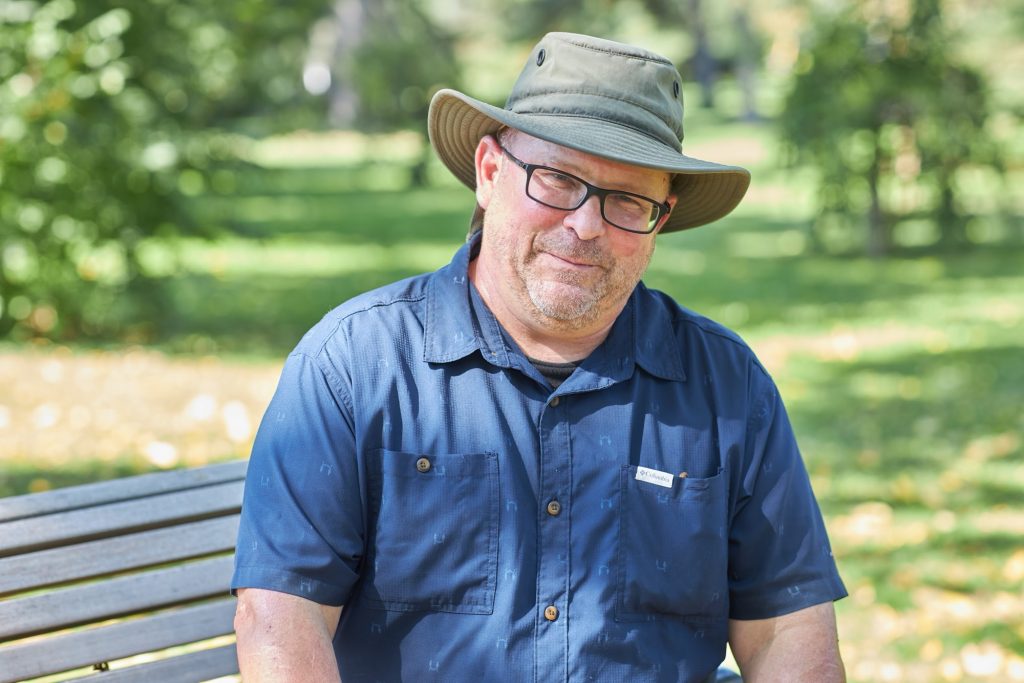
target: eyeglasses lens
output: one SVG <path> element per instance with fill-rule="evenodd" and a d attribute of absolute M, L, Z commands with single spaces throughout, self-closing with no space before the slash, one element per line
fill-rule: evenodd
<path fill-rule="evenodd" d="M 526 193 L 533 199 L 554 208 L 565 210 L 576 210 L 587 196 L 587 187 L 576 178 L 550 169 L 535 168 L 529 179 Z M 661 207 L 649 200 L 638 196 L 616 193 L 609 193 L 603 196 L 602 207 L 604 219 L 619 228 L 636 232 L 648 232 L 654 228 L 661 213 Z"/>

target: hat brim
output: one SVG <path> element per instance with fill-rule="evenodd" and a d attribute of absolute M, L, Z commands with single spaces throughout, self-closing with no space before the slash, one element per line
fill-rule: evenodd
<path fill-rule="evenodd" d="M 431 102 L 428 118 L 428 132 L 431 143 L 439 157 L 453 175 L 470 188 L 475 189 L 475 151 L 480 139 L 508 126 L 547 141 L 610 160 L 674 173 L 672 191 L 679 198 L 661 232 L 685 230 L 710 223 L 730 213 L 741 201 L 750 183 L 750 172 L 741 167 L 724 165 L 687 156 L 640 132 L 612 123 L 580 114 L 562 113 L 555 115 L 521 114 L 493 106 L 451 89 L 443 89 L 436 93 Z"/>

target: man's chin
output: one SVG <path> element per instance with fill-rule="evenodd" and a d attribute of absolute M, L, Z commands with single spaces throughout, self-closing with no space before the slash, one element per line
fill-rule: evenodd
<path fill-rule="evenodd" d="M 592 319 L 597 308 L 598 298 L 590 288 L 581 287 L 564 283 L 553 283 L 549 282 L 537 287 L 531 288 L 530 298 L 538 312 L 545 318 L 565 324 L 585 324 Z"/>

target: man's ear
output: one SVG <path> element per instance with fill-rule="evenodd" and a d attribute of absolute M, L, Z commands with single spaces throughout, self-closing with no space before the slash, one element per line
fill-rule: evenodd
<path fill-rule="evenodd" d="M 502 155 L 501 148 L 496 138 L 491 135 L 485 135 L 478 144 L 475 155 L 476 187 L 477 204 L 486 210 L 493 192 L 500 165 L 500 160 Z"/>
<path fill-rule="evenodd" d="M 672 194 L 667 197 L 665 201 L 670 207 L 670 212 L 661 217 L 658 224 L 653 234 L 658 234 L 667 222 L 668 219 L 678 200 L 678 195 Z"/>

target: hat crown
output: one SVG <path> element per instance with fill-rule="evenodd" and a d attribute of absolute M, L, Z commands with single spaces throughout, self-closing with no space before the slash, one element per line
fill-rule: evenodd
<path fill-rule="evenodd" d="M 556 32 L 547 34 L 534 48 L 508 98 L 505 110 L 528 116 L 551 116 L 601 120 L 635 130 L 678 152 L 681 148 L 683 110 L 680 75 L 671 61 L 662 56 L 635 46 L 578 34 Z"/>

